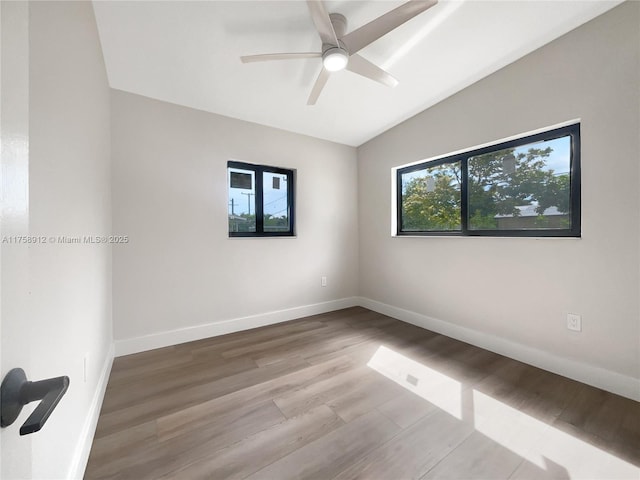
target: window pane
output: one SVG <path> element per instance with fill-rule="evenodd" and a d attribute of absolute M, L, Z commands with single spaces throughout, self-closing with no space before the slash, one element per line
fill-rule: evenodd
<path fill-rule="evenodd" d="M 283 174 L 268 172 L 263 172 L 263 198 L 264 232 L 286 232 L 290 230 L 288 195 L 288 184 L 287 175 Z"/>
<path fill-rule="evenodd" d="M 255 173 L 250 170 L 246 170 L 235 168 L 229 168 L 229 208 L 228 212 L 229 226 L 229 232 L 256 232 L 255 183 Z"/>
<path fill-rule="evenodd" d="M 571 229 L 570 205 L 571 136 L 558 138 L 497 151 L 468 158 L 469 229 L 478 230 L 524 230 L 547 229 Z"/>
<path fill-rule="evenodd" d="M 461 227 L 460 162 L 454 162 L 401 174 L 402 203 L 401 207 L 402 231 L 407 232 L 434 231 L 460 231 Z"/>

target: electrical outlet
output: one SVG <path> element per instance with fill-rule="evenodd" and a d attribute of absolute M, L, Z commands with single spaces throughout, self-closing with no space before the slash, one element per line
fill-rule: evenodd
<path fill-rule="evenodd" d="M 567 327 L 569 330 L 581 332 L 581 316 L 577 314 L 574 314 L 571 313 L 567 314 Z"/>
<path fill-rule="evenodd" d="M 327 277 L 325 276 L 321 276 L 321 285 L 322 287 L 326 287 L 327 285 Z"/>

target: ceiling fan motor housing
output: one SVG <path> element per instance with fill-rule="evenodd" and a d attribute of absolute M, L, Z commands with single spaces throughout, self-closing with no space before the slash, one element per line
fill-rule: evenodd
<path fill-rule="evenodd" d="M 347 26 L 347 20 L 342 14 L 336 13 L 331 13 L 329 16 L 338 41 L 338 45 L 324 44 L 322 56 L 324 68 L 331 72 L 342 70 L 347 66 L 349 58 L 349 54 L 340 38 L 345 34 Z"/>
<path fill-rule="evenodd" d="M 345 35 L 347 27 L 347 20 L 345 16 L 341 14 L 336 13 L 329 14 L 330 20 L 335 32 L 337 38 L 340 39 Z"/>

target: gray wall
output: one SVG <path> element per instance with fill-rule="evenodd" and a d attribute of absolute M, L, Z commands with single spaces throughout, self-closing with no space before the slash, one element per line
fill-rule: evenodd
<path fill-rule="evenodd" d="M 211 326 L 243 317 L 298 308 L 357 295 L 357 172 L 356 149 L 337 144 L 113 90 L 112 103 L 114 233 L 128 235 L 131 243 L 113 249 L 115 340 L 166 334 L 160 344 L 214 334 L 218 330 L 200 330 L 191 336 L 192 327 Z M 228 159 L 296 169 L 296 238 L 228 238 L 226 167 Z M 321 275 L 328 276 L 328 287 L 320 287 Z M 148 342 L 126 350 L 149 348 Z"/>
<path fill-rule="evenodd" d="M 505 340 L 501 344 L 527 348 L 560 361 L 567 359 L 585 366 L 584 372 L 594 366 L 625 379 L 640 378 L 639 339 L 639 198 L 638 193 L 640 77 L 639 46 L 640 2 L 627 2 L 366 143 L 358 149 L 359 182 L 360 288 L 363 297 L 416 313 L 447 331 L 481 332 L 476 338 Z M 578 118 L 582 128 L 582 239 L 473 238 L 393 238 L 391 234 L 391 168 Z M 583 332 L 577 333 L 566 330 L 566 314 L 570 312 L 583 315 Z"/>
<path fill-rule="evenodd" d="M 110 172 L 110 94 L 92 7 L 90 2 L 31 2 L 30 7 L 30 79 L 29 98 L 30 158 L 29 171 L 30 235 L 45 236 L 108 235 L 111 229 Z M 110 362 L 109 352 L 112 342 L 111 301 L 111 248 L 105 245 L 51 244 L 29 246 L 30 266 L 29 274 L 31 319 L 25 328 L 30 333 L 19 340 L 30 344 L 32 359 L 29 377 L 34 380 L 67 374 L 71 380 L 69 390 L 41 432 L 33 436 L 32 478 L 64 478 L 83 468 L 97 413 L 92 407 L 99 407 L 99 377 Z M 86 382 L 84 376 L 84 360 L 88 363 Z"/>

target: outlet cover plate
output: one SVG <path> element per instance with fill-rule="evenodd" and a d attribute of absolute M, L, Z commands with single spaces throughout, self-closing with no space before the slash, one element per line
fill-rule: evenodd
<path fill-rule="evenodd" d="M 574 314 L 570 313 L 568 314 L 567 315 L 567 328 L 570 330 L 580 332 L 581 330 L 581 316 L 577 314 Z"/>

